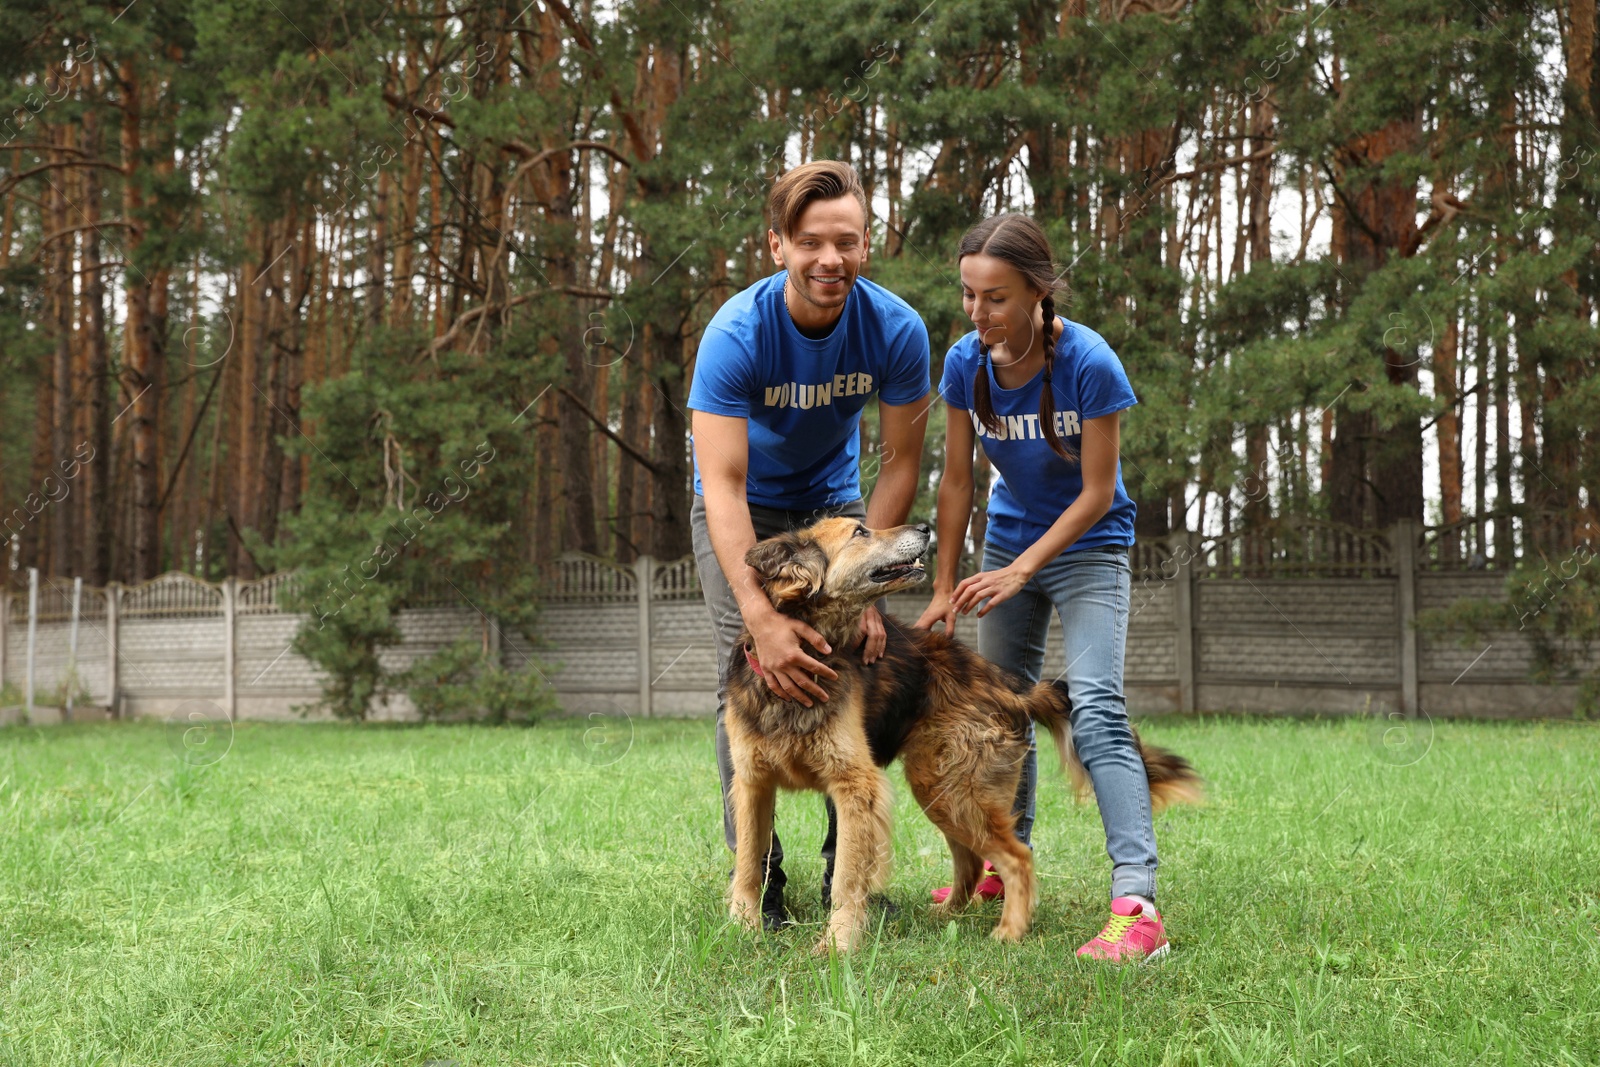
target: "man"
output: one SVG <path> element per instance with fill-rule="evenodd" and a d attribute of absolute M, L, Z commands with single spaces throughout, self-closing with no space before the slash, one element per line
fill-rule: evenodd
<path fill-rule="evenodd" d="M 834 671 L 808 654 L 801 642 L 831 653 L 820 633 L 774 610 L 744 556 L 757 541 L 832 515 L 854 515 L 876 529 L 902 525 L 915 499 L 931 386 L 929 342 L 922 320 L 904 301 L 859 275 L 868 257 L 867 201 L 857 173 L 845 162 L 817 161 L 792 170 L 776 181 L 769 200 L 769 246 L 774 262 L 785 269 L 738 293 L 716 312 L 699 347 L 690 393 L 696 476 L 691 522 L 697 565 L 718 645 L 719 684 L 715 743 L 723 798 L 725 842 L 731 851 L 737 846 L 728 797 L 732 769 L 724 722 L 726 680 L 742 629 L 749 629 L 766 683 L 781 696 L 809 706 L 827 696 L 813 676 L 837 677 Z M 863 506 L 860 490 L 860 412 L 873 394 L 879 396 L 882 456 L 872 501 Z M 769 930 L 787 924 L 781 844 L 775 832 L 768 857 L 762 921 Z M 881 658 L 885 645 L 884 620 L 874 608 L 862 620 L 864 663 Z M 836 831 L 833 807 L 829 802 L 823 897 L 829 896 Z"/>

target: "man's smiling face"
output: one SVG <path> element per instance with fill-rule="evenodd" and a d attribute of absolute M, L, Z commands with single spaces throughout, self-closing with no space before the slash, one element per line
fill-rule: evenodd
<path fill-rule="evenodd" d="M 792 290 L 809 308 L 791 305 L 791 311 L 798 318 L 820 315 L 825 318 L 836 317 L 867 258 L 868 250 L 865 218 L 860 203 L 851 195 L 834 199 L 813 201 L 802 211 L 792 232 L 784 238 L 769 230 L 769 242 L 774 261 L 787 269 Z"/>

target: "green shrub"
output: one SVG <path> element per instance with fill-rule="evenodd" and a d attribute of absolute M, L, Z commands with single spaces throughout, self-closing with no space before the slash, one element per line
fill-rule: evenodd
<path fill-rule="evenodd" d="M 416 690 L 433 715 L 472 705 L 493 717 L 533 707 L 527 684 L 446 656 L 420 674 L 385 670 L 380 653 L 400 641 L 399 612 L 416 607 L 463 603 L 508 628 L 529 636 L 536 612 L 535 583 L 526 547 L 513 531 L 535 473 L 532 404 L 549 386 L 539 363 L 510 340 L 481 359 L 445 352 L 419 363 L 427 339 L 403 330 L 372 330 L 357 343 L 350 373 L 306 389 L 303 418 L 315 428 L 316 443 L 303 435 L 284 439 L 285 451 L 308 460 L 310 476 L 300 511 L 287 517 L 277 546 L 250 541 L 251 551 L 265 566 L 300 576 L 283 598 L 284 607 L 308 614 L 292 646 L 326 676 L 321 705 L 342 718 L 362 720 L 384 693 Z"/>
<path fill-rule="evenodd" d="M 397 678 L 424 719 L 470 719 L 496 723 L 512 722 L 534 723 L 556 707 L 555 695 L 545 682 L 541 669 L 535 663 L 522 670 L 509 670 L 485 652 L 482 641 L 469 636 L 415 664 Z"/>

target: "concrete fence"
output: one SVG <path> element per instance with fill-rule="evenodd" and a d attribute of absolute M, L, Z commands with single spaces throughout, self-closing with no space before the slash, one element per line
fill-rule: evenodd
<path fill-rule="evenodd" d="M 1189 533 L 1135 544 L 1125 680 L 1131 710 L 1147 714 L 1193 711 L 1384 713 L 1508 717 L 1571 715 L 1576 687 L 1529 684 L 1532 650 L 1524 635 L 1510 631 L 1464 646 L 1457 637 L 1418 633 L 1417 613 L 1468 597 L 1504 597 L 1505 573 L 1459 558 L 1457 529 L 1427 530 L 1406 523 L 1381 533 L 1292 520 L 1272 530 L 1205 539 Z M 0 717 L 20 718 L 31 700 L 34 720 L 87 713 L 169 716 L 188 702 L 204 701 L 232 719 L 296 718 L 320 697 L 321 675 L 289 646 L 303 618 L 278 606 L 294 575 L 213 583 L 170 573 L 141 586 L 94 589 L 64 578 L 10 584 L 0 596 L 0 680 L 22 694 Z M 400 642 L 380 654 L 385 669 L 398 670 L 468 635 L 481 638 L 508 668 L 540 671 L 551 683 L 567 712 L 639 715 L 710 714 L 715 707 L 715 644 L 692 558 L 662 564 L 647 557 L 628 565 L 571 554 L 544 568 L 537 644 L 486 619 L 474 606 L 444 597 L 399 613 Z M 891 598 L 891 612 L 908 625 L 928 602 L 926 589 Z M 377 718 L 410 719 L 416 714 L 405 694 L 390 694 L 376 708 Z M 1057 620 L 1051 619 L 1045 677 L 1065 671 Z M 971 640 L 977 624 L 968 618 L 957 632 Z"/>
<path fill-rule="evenodd" d="M 1524 635 L 1508 631 L 1465 646 L 1459 637 L 1421 634 L 1414 627 L 1418 612 L 1469 597 L 1505 598 L 1506 573 L 1460 552 L 1460 526 L 1428 530 L 1410 523 L 1377 533 L 1309 520 L 1285 523 L 1273 531 L 1204 539 L 1190 533 L 1135 544 L 1124 680 L 1131 711 L 1144 714 L 1204 711 L 1385 713 L 1505 717 L 1571 716 L 1577 687 L 1531 685 L 1532 648 Z M 716 679 L 713 633 L 690 558 L 663 565 L 645 557 L 629 567 L 587 557 L 568 557 L 545 593 L 541 617 L 547 657 L 565 664 L 557 683 L 569 710 L 640 714 L 703 714 L 714 708 Z M 1060 676 L 1066 669 L 1058 619 L 1051 618 L 1043 676 Z M 890 611 L 907 625 L 928 603 L 928 589 L 890 597 Z M 973 640 L 977 623 L 971 617 L 958 623 L 958 636 Z"/>

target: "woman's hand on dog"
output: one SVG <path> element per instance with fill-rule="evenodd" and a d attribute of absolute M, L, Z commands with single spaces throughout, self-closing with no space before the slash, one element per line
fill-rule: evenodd
<path fill-rule="evenodd" d="M 800 620 L 774 612 L 749 627 L 756 647 L 756 656 L 769 688 L 783 699 L 797 701 L 807 708 L 814 705 L 808 693 L 825 702 L 828 694 L 818 680 L 817 675 L 832 680 L 838 677 L 836 671 L 807 654 L 801 647 L 802 640 L 826 654 L 832 653 L 831 647 L 819 632 Z"/>
<path fill-rule="evenodd" d="M 996 606 L 1019 592 L 1032 579 L 1032 574 L 1017 568 L 1014 564 L 1000 569 L 981 572 L 964 579 L 955 589 L 950 601 L 954 610 L 962 614 L 967 614 L 982 601 L 988 601 L 977 614 L 980 619 Z"/>
<path fill-rule="evenodd" d="M 936 585 L 929 604 L 913 626 L 918 629 L 931 629 L 934 623 L 943 622 L 946 635 L 954 636 L 957 613 L 951 602 L 952 591 L 948 589 L 941 589 Z"/>

